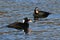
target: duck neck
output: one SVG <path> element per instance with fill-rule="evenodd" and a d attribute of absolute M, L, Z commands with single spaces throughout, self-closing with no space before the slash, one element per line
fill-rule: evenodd
<path fill-rule="evenodd" d="M 28 22 L 24 22 L 24 25 L 28 28 L 29 27 L 29 23 Z"/>
<path fill-rule="evenodd" d="M 24 22 L 24 24 L 28 24 L 28 22 Z"/>

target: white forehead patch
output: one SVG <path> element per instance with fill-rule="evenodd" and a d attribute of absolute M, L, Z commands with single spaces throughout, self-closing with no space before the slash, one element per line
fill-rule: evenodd
<path fill-rule="evenodd" d="M 29 22 L 32 22 L 32 20 L 29 20 Z"/>

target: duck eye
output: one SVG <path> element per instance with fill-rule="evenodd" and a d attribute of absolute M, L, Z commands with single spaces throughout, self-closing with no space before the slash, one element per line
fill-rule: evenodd
<path fill-rule="evenodd" d="M 26 20 L 23 20 L 23 24 L 25 21 Z"/>

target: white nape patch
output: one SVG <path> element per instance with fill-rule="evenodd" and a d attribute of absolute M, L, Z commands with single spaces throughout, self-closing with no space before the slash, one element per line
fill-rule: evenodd
<path fill-rule="evenodd" d="M 40 13 L 37 11 L 36 9 L 36 13 Z"/>
<path fill-rule="evenodd" d="M 23 20 L 23 24 L 25 21 L 26 20 Z"/>

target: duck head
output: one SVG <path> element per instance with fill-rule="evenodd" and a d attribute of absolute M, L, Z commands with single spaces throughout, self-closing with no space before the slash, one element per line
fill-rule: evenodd
<path fill-rule="evenodd" d="M 32 21 L 32 20 L 26 17 L 25 17 L 23 21 L 23 23 L 33 22 Z"/>
<path fill-rule="evenodd" d="M 38 14 L 39 12 L 39 8 L 37 6 L 35 9 L 35 13 Z"/>

